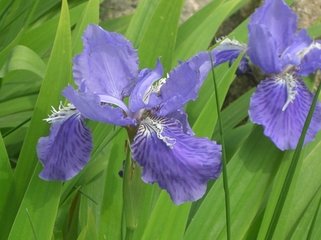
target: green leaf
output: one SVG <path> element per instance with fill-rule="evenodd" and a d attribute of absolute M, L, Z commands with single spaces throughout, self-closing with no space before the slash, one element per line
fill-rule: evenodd
<path fill-rule="evenodd" d="M 107 19 L 107 20 L 100 23 L 101 26 L 109 31 L 116 32 L 120 33 L 125 35 L 125 34 L 130 23 L 132 18 L 132 15 L 126 15 L 118 18 L 112 19 Z"/>
<path fill-rule="evenodd" d="M 260 127 L 255 127 L 253 131 L 228 163 L 227 168 L 229 175 L 229 183 L 231 203 L 231 221 L 232 219 L 231 234 L 232 238 L 243 239 L 246 235 L 261 206 L 263 200 L 269 188 L 270 183 L 274 176 L 274 173 L 278 166 L 282 157 L 282 152 L 277 149 L 264 135 Z M 224 202 L 224 195 L 221 177 L 215 183 L 206 196 L 187 229 L 184 240 L 196 239 L 226 239 L 226 232 Z"/>
<path fill-rule="evenodd" d="M 207 49 L 213 39 L 216 32 L 222 23 L 235 9 L 239 3 L 244 2 L 240 0 L 228 1 L 214 1 L 208 5 L 192 17 L 184 24 L 180 28 L 177 38 L 177 42 L 175 52 L 175 57 L 174 62 L 186 59 L 190 57 L 200 51 Z"/>
<path fill-rule="evenodd" d="M 83 228 L 80 234 L 77 239 L 78 240 L 85 240 L 89 239 L 94 240 L 98 239 L 98 238 L 95 226 L 96 226 L 95 220 L 93 212 L 91 208 L 88 208 L 88 220 L 86 225 L 85 228 Z"/>
<path fill-rule="evenodd" d="M 31 111 L 25 111 L 12 114 L 1 117 L 0 118 L 0 128 L 15 128 L 24 122 L 31 118 L 32 114 L 33 114 L 33 110 L 29 110 Z M 7 135 L 7 132 L 4 133 Z"/>
<path fill-rule="evenodd" d="M 4 216 L 3 215 L 4 206 L 8 196 L 9 190 L 11 186 L 13 179 L 13 172 L 11 168 L 9 160 L 5 146 L 3 140 L 1 133 L 0 134 L 0 187 L 1 191 L 0 206 L 0 216 Z"/>
<path fill-rule="evenodd" d="M 319 228 L 317 223 L 319 223 L 321 219 L 321 197 L 319 196 L 318 195 L 319 199 L 318 205 L 314 212 L 314 217 L 310 227 L 309 233 L 307 239 L 317 239 L 321 232 L 321 229 Z M 319 192 L 320 194 L 320 191 Z"/>
<path fill-rule="evenodd" d="M 63 0 L 61 14 L 54 45 L 38 98 L 33 116 L 23 145 L 21 151 L 14 175 L 15 183 L 13 190 L 12 196 L 14 196 L 10 201 L 10 206 L 6 211 L 1 220 L 2 233 L 5 237 L 17 212 L 19 210 L 15 223 L 11 231 L 11 236 L 13 240 L 22 229 L 26 232 L 26 236 L 31 236 L 32 229 L 26 220 L 26 209 L 27 207 L 33 223 L 37 226 L 42 226 L 47 223 L 46 227 L 39 229 L 38 239 L 48 239 L 52 232 L 55 215 L 56 207 L 59 201 L 60 193 L 60 184 L 48 183 L 38 178 L 39 166 L 35 172 L 35 168 L 38 161 L 36 155 L 36 145 L 39 138 L 48 133 L 49 125 L 42 120 L 47 117 L 52 105 L 58 105 L 61 95 L 61 91 L 71 79 L 71 38 L 69 16 L 67 2 Z M 41 206 L 43 203 L 44 207 L 43 211 L 37 212 L 37 206 Z M 32 176 L 32 184 L 27 188 L 29 181 Z M 43 216 L 46 216 L 46 221 L 43 220 Z M 21 200 L 23 204 L 19 207 Z M 47 201 L 50 196 L 50 202 Z M 26 189 L 27 191 L 23 199 Z M 48 191 L 53 193 L 48 194 Z"/>
<path fill-rule="evenodd" d="M 192 204 L 188 203 L 178 206 L 174 205 L 167 192 L 162 191 L 154 208 L 144 232 L 142 240 L 156 239 L 160 240 L 175 239 L 182 239 L 185 229 L 186 223 L 188 218 L 189 210 Z"/>
<path fill-rule="evenodd" d="M 254 89 L 251 89 L 236 100 L 227 106 L 222 112 L 223 127 L 223 131 L 227 132 L 233 128 L 248 116 L 248 111 L 250 98 L 254 91 Z M 215 139 L 218 135 L 218 126 L 216 126 L 214 133 L 214 134 Z"/>
<path fill-rule="evenodd" d="M 222 124 L 221 111 L 221 105 L 218 94 L 218 89 L 214 71 L 214 64 L 212 58 L 210 54 L 212 70 L 211 72 L 212 74 L 214 87 L 215 101 L 217 116 L 218 124 L 220 139 L 222 150 L 222 169 L 223 183 L 225 199 L 226 222 L 226 235 L 228 240 L 232 239 L 231 238 L 231 224 L 230 203 L 230 199 L 229 188 L 227 170 L 227 165 L 226 148 L 224 136 L 224 132 Z"/>
<path fill-rule="evenodd" d="M 295 225 L 288 234 L 289 238 L 294 239 L 311 239 L 312 233 L 313 235 L 314 228 L 319 228 L 317 220 L 320 208 L 321 198 L 321 189 L 320 187 L 318 191 L 317 191 L 307 207 L 304 211 L 302 215 L 297 220 Z M 315 239 L 317 239 L 316 237 L 315 235 Z"/>
<path fill-rule="evenodd" d="M 211 137 L 216 125 L 217 117 L 217 113 L 215 110 L 215 95 L 213 87 L 212 92 L 209 99 L 207 100 L 206 104 L 201 111 L 199 117 L 193 125 L 193 129 L 198 136 L 204 136 Z M 228 89 L 235 77 L 235 73 L 242 58 L 244 54 L 241 54 L 233 64 L 226 72 L 222 77 L 217 80 L 218 84 L 219 100 L 222 107 L 223 101 L 228 91 Z"/>
<path fill-rule="evenodd" d="M 11 51 L 18 43 L 33 17 L 38 5 L 40 0 L 35 1 L 31 3 L 31 2 L 25 3 L 27 4 L 22 4 L 21 0 L 16 0 L 11 6 L 10 4 L 11 11 L 7 11 L 6 19 L 9 24 L 3 27 L 2 31 L 6 31 L 5 37 L 1 39 L 0 44 L 5 47 L 0 51 L 0 63 L 1 69 L 5 62 L 8 55 Z"/>
<path fill-rule="evenodd" d="M 280 216 L 279 223 L 276 228 L 274 236 L 277 238 L 279 237 L 291 235 L 298 221 L 300 220 L 321 186 L 321 178 L 319 173 L 321 170 L 321 164 L 319 160 L 319 150 L 321 146 L 321 136 L 319 133 L 315 140 L 303 148 L 301 157 L 302 165 L 299 172 L 298 172 L 295 180 L 296 184 L 290 189 L 289 196 L 285 202 Z M 282 159 L 282 164 L 273 182 L 272 191 L 268 201 L 258 237 L 265 236 L 267 228 L 270 222 L 276 203 L 293 156 L 293 150 L 285 155 L 284 159 Z M 310 221 L 313 217 L 310 214 Z"/>
<path fill-rule="evenodd" d="M 161 62 L 162 62 L 164 66 L 165 72 L 168 72 L 170 69 L 172 61 L 172 56 L 175 45 L 177 31 L 179 18 L 182 6 L 183 6 L 183 0 L 178 0 L 170 1 L 162 0 L 157 7 L 148 25 L 141 41 L 141 45 L 139 46 L 140 66 L 143 67 L 154 67 L 156 62 L 156 58 L 161 58 Z"/>
<path fill-rule="evenodd" d="M 62 98 L 61 91 L 71 80 L 71 48 L 70 25 L 68 8 L 65 1 L 63 1 L 61 16 L 54 45 L 43 82 L 41 87 L 36 106 L 36 110 L 33 115 L 26 139 L 21 151 L 21 157 L 16 168 L 15 175 L 17 182 L 17 186 L 18 192 L 23 192 L 23 189 L 27 182 L 37 161 L 35 157 L 36 150 L 35 147 L 38 140 L 42 135 L 48 131 L 49 125 L 42 120 L 47 117 L 50 112 L 51 106 L 58 106 L 60 98 Z M 31 160 L 30 156 L 33 156 L 33 160 Z"/>
<path fill-rule="evenodd" d="M 0 104 L 0 120 L 1 122 L 1 118 L 7 115 L 13 114 L 16 113 L 23 112 L 31 110 L 33 110 L 33 108 L 37 98 L 37 95 L 33 94 L 35 95 L 29 95 L 2 102 Z"/>
<path fill-rule="evenodd" d="M 57 28 L 59 19 L 59 15 L 56 15 L 39 25 L 27 30 L 22 36 L 18 44 L 24 45 L 30 48 L 34 51 L 41 56 L 47 56 L 49 51 L 52 47 L 55 37 L 55 32 Z M 83 3 L 75 7 L 70 10 L 70 25 L 72 26 L 76 24 L 79 19 L 79 17 L 82 13 L 86 3 Z"/>
<path fill-rule="evenodd" d="M 153 16 L 155 11 L 161 0 L 141 0 L 134 14 L 131 19 L 130 23 L 128 27 L 125 36 L 133 42 L 135 47 L 138 48 L 140 45 L 141 40 L 144 35 L 149 23 Z"/>
<path fill-rule="evenodd" d="M 17 70 L 26 70 L 34 73 L 40 77 L 43 78 L 45 73 L 46 67 L 46 66 L 42 59 L 33 51 L 29 48 L 21 45 L 17 45 L 12 51 L 11 56 L 7 63 L 3 68 L 1 72 L 1 76 L 0 77 L 3 77 L 7 72 Z"/>
<path fill-rule="evenodd" d="M 41 168 L 40 164 L 38 164 L 31 181 L 26 191 L 26 193 L 23 199 L 13 225 L 12 226 L 8 240 L 18 240 L 22 238 L 37 239 L 50 239 L 52 234 L 58 208 L 61 191 L 62 184 L 57 182 L 46 182 L 40 179 L 38 176 L 39 171 Z"/>
<path fill-rule="evenodd" d="M 101 211 L 99 225 L 99 239 L 121 239 L 122 234 L 121 230 L 122 220 L 123 203 L 122 186 L 122 178 L 118 174 L 119 171 L 123 170 L 123 159 L 125 159 L 124 145 L 127 135 L 124 131 L 116 137 L 113 141 L 112 147 L 109 152 L 110 154 L 106 174 L 104 192 L 103 200 L 101 206 Z"/>
<path fill-rule="evenodd" d="M 81 36 L 82 36 L 84 31 L 89 24 L 98 24 L 99 20 L 99 5 L 100 1 L 98 0 L 89 0 L 82 14 L 80 15 L 82 16 L 77 24 L 72 36 L 73 48 L 73 53 L 77 53 L 81 52 L 82 48 L 82 40 Z"/>
<path fill-rule="evenodd" d="M 35 74 L 25 70 L 21 70 L 17 71 L 13 71 L 8 73 L 3 79 L 3 83 L 0 89 L 0 102 L 9 101 L 19 97 L 21 97 L 38 93 L 41 83 L 41 79 L 36 75 Z"/>

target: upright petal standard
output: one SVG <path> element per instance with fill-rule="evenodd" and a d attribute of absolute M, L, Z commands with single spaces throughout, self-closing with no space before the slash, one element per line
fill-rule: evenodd
<path fill-rule="evenodd" d="M 80 171 L 88 160 L 91 148 L 90 132 L 84 125 L 85 119 L 89 119 L 122 126 L 137 134 L 130 139 L 133 159 L 143 168 L 142 178 L 145 183 L 156 183 L 168 192 L 175 204 L 179 204 L 189 201 L 195 201 L 205 194 L 207 181 L 219 177 L 221 170 L 221 146 L 208 139 L 195 137 L 187 120 L 187 115 L 182 109 L 188 101 L 196 99 L 198 91 L 211 68 L 211 60 L 209 53 L 203 52 L 182 63 L 170 72 L 167 77 L 163 77 L 163 68 L 159 60 L 155 68 L 139 70 L 137 54 L 131 43 L 122 36 L 116 33 L 108 32 L 97 26 L 91 24 L 84 33 L 84 51 L 74 59 L 74 76 L 78 89 L 68 86 L 62 93 L 72 104 L 78 113 L 56 121 L 51 120 L 52 126 L 50 136 L 39 140 L 38 149 L 38 156 L 44 166 L 42 177 L 49 180 L 66 180 L 73 176 Z M 124 100 L 128 96 L 128 107 Z"/>

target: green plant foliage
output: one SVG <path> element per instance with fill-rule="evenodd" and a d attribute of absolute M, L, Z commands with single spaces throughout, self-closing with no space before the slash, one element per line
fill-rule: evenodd
<path fill-rule="evenodd" d="M 134 12 L 112 19 L 105 19 L 100 14 L 101 0 L 48 0 L 44 1 L 0 0 L 0 7 L 0 236 L 0 240 L 40 239 L 45 240 L 76 239 L 146 240 L 155 239 L 164 240 L 227 239 L 227 222 L 230 229 L 230 239 L 319 239 L 321 234 L 319 224 L 321 220 L 321 163 L 320 159 L 321 133 L 309 144 L 302 146 L 304 133 L 297 150 L 280 152 L 263 133 L 263 128 L 248 121 L 249 102 L 255 88 L 251 89 L 232 102 L 224 102 L 235 79 L 235 75 L 244 53 L 232 62 L 214 68 L 218 96 L 215 95 L 213 80 L 211 73 L 204 82 L 197 99 L 186 106 L 189 122 L 196 136 L 205 137 L 221 144 L 223 137 L 226 154 L 225 187 L 229 191 L 224 191 L 223 175 L 208 184 L 207 193 L 197 202 L 174 205 L 167 192 L 155 184 L 145 184 L 141 178 L 142 168 L 130 158 L 130 135 L 122 128 L 86 120 L 86 125 L 90 128 L 93 139 L 93 148 L 89 162 L 77 176 L 65 182 L 41 180 L 38 174 L 43 168 L 37 158 L 36 146 L 40 137 L 48 135 L 50 125 L 43 120 L 50 114 L 51 106 L 57 108 L 60 101 L 67 102 L 60 93 L 68 84 L 75 85 L 72 76 L 72 58 L 80 53 L 83 47 L 82 35 L 88 24 L 98 24 L 105 29 L 124 34 L 138 51 L 140 68 L 154 68 L 159 58 L 164 67 L 164 76 L 182 60 L 186 60 L 201 51 L 209 51 L 222 24 L 250 1 L 238 0 L 219 0 L 211 1 L 185 21 L 180 20 L 184 5 L 184 0 L 140 0 Z M 230 38 L 246 43 L 248 36 L 247 26 L 249 19 L 242 20 L 229 34 Z M 321 36 L 320 20 L 317 20 L 307 31 L 315 39 Z M 316 86 L 311 75 L 305 79 L 311 89 Z M 227 199 L 229 199 L 230 211 L 226 211 Z"/>

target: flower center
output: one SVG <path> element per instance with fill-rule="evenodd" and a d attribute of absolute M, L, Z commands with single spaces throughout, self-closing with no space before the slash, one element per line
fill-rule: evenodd
<path fill-rule="evenodd" d="M 70 103 L 69 103 L 65 106 L 64 106 L 61 101 L 57 110 L 52 106 L 51 114 L 46 118 L 44 120 L 49 123 L 52 124 L 52 123 L 67 119 L 68 118 L 78 112 L 78 111 L 75 107 L 75 106 Z"/>
<path fill-rule="evenodd" d="M 143 98 L 143 102 L 146 104 L 148 104 L 150 97 L 152 93 L 157 93 L 157 94 L 159 93 L 162 86 L 166 83 L 168 77 L 169 77 L 168 74 L 166 78 L 160 78 L 160 79 L 155 81 L 147 90 L 144 94 Z"/>
<path fill-rule="evenodd" d="M 152 136 L 154 134 L 156 134 L 157 138 L 163 141 L 168 147 L 173 148 L 176 142 L 176 139 L 164 135 L 164 126 L 168 123 L 166 119 L 161 117 L 151 116 L 153 115 L 147 115 L 141 122 L 138 129 L 137 134 L 138 135 L 148 138 Z"/>
<path fill-rule="evenodd" d="M 283 107 L 282 106 L 282 111 L 285 111 L 291 102 L 292 104 L 297 94 L 297 85 L 296 80 L 293 75 L 289 74 L 290 73 L 286 73 L 282 75 L 276 77 L 276 80 L 279 84 L 286 85 L 287 93 L 287 99 Z"/>

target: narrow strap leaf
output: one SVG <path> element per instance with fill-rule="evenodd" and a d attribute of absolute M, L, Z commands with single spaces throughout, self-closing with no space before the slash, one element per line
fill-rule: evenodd
<path fill-rule="evenodd" d="M 225 146 L 224 135 L 221 116 L 220 107 L 221 106 L 219 100 L 218 91 L 214 70 L 214 65 L 213 60 L 211 54 L 209 54 L 209 55 L 211 59 L 212 71 L 211 69 L 214 86 L 215 98 L 217 114 L 219 130 L 220 137 L 222 148 L 222 161 L 223 181 L 225 197 L 226 222 L 226 228 L 227 240 L 231 240 L 231 233 L 230 204 L 230 197 L 228 183 L 227 167 Z"/>

